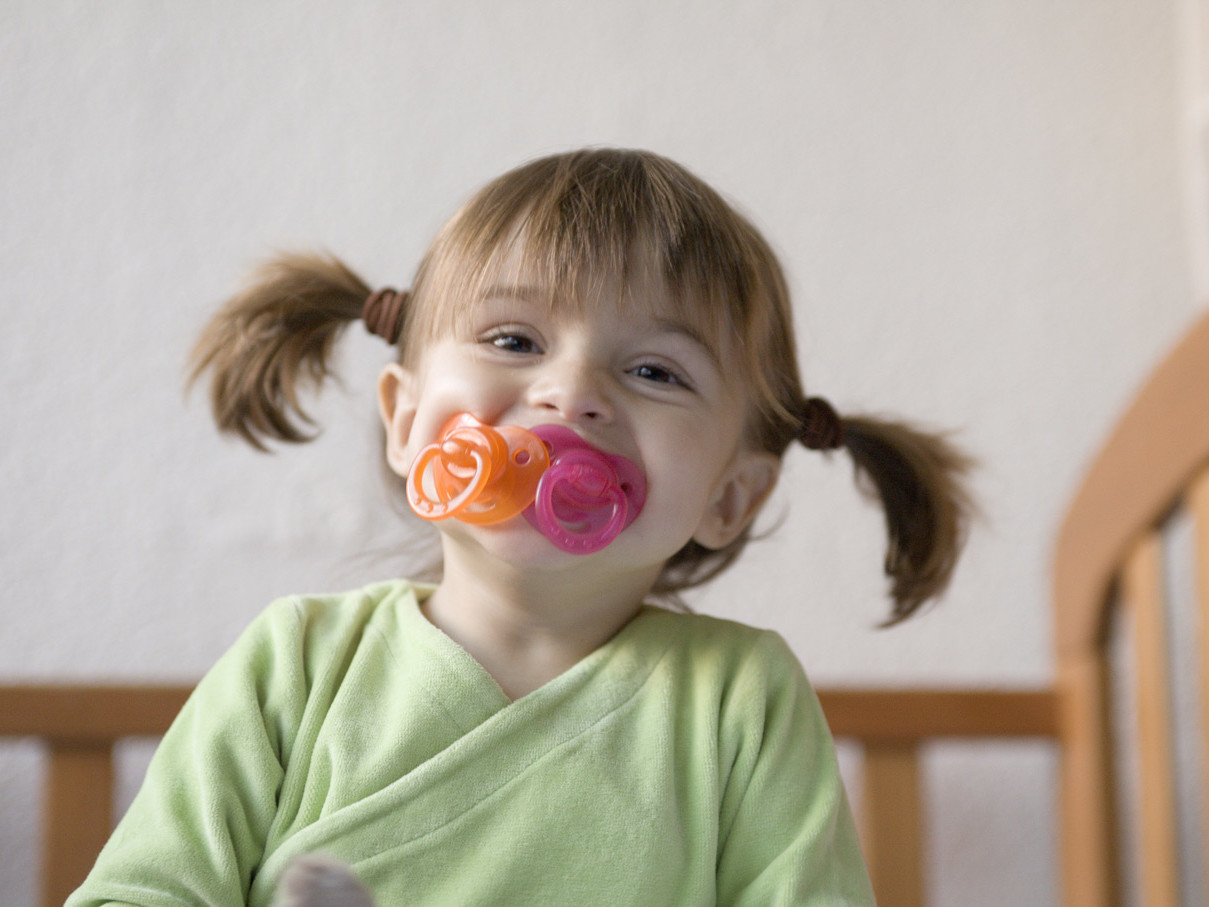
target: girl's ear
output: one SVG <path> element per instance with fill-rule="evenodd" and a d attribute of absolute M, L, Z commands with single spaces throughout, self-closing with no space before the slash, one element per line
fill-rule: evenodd
<path fill-rule="evenodd" d="M 397 363 L 391 363 L 383 369 L 378 382 L 378 398 L 380 415 L 386 432 L 386 457 L 391 470 L 401 477 L 406 478 L 413 456 L 407 447 L 418 404 L 414 394 L 414 375 Z"/>
<path fill-rule="evenodd" d="M 768 451 L 740 451 L 730 465 L 715 489 L 710 501 L 693 537 L 694 541 L 707 548 L 718 550 L 731 543 L 747 527 L 771 492 L 779 475 L 781 459 Z"/>

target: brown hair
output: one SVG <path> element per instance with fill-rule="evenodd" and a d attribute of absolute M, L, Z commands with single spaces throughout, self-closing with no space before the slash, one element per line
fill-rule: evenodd
<path fill-rule="evenodd" d="M 812 411 L 800 381 L 787 285 L 776 257 L 759 232 L 712 189 L 678 164 L 643 150 L 588 149 L 539 159 L 496 178 L 468 201 L 439 232 L 417 270 L 398 330 L 401 359 L 411 361 L 423 344 L 479 298 L 483 289 L 520 266 L 535 285 L 546 289 L 550 305 L 584 305 L 597 295 L 589 291 L 614 275 L 623 289 L 635 266 L 653 265 L 674 301 L 711 342 L 734 337 L 752 400 L 751 439 L 762 448 L 780 456 L 795 439 L 816 448 Z M 218 425 L 262 449 L 266 440 L 309 441 L 304 428 L 313 424 L 299 403 L 298 381 L 318 385 L 327 375 L 331 345 L 348 322 L 358 318 L 370 288 L 333 257 L 286 255 L 269 262 L 243 292 L 227 303 L 205 330 L 193 353 L 191 381 L 211 370 L 211 402 Z M 947 586 L 963 541 L 970 502 L 960 481 L 970 462 L 944 438 L 897 422 L 861 416 L 838 419 L 832 440 L 853 457 L 859 485 L 883 505 L 889 542 L 885 561 L 893 607 L 889 624 L 905 618 Z M 733 562 L 750 538 L 749 530 L 729 546 L 715 551 L 691 541 L 668 562 L 652 593 L 669 598 L 716 575 Z"/>

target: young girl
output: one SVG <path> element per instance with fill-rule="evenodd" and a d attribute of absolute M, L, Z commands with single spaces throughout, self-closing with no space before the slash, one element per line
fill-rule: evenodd
<path fill-rule="evenodd" d="M 343 595 L 290 597 L 272 604 L 204 679 L 165 738 L 138 796 L 72 904 L 270 904 L 283 871 L 299 857 L 320 852 L 348 864 L 381 904 L 872 904 L 872 898 L 824 719 L 796 658 L 776 633 L 655 605 L 721 572 L 739 555 L 791 442 L 822 451 L 844 448 L 886 511 L 893 623 L 945 588 L 960 546 L 967 503 L 958 482 L 965 460 L 941 440 L 898 424 L 840 416 L 800 386 L 786 286 L 774 254 L 755 229 L 700 180 L 668 160 L 643 151 L 589 150 L 541 159 L 501 176 L 474 196 L 438 234 L 407 291 L 374 292 L 335 259 L 280 257 L 216 316 L 196 347 L 195 376 L 210 371 L 217 424 L 254 444 L 307 440 L 298 390 L 325 378 L 333 341 L 355 319 L 399 348 L 377 387 L 387 463 L 417 509 L 440 528 L 444 568 L 439 585 L 389 579 Z M 510 512 L 494 501 L 478 507 L 496 523 L 451 511 L 489 461 L 483 436 L 507 437 L 508 469 L 563 470 L 563 485 L 527 494 Z"/>

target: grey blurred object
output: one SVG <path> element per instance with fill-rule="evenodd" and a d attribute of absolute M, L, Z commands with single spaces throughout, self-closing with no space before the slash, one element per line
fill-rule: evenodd
<path fill-rule="evenodd" d="M 316 854 L 300 857 L 289 866 L 282 876 L 273 907 L 373 907 L 374 902 L 371 894 L 346 865 L 328 857 Z"/>

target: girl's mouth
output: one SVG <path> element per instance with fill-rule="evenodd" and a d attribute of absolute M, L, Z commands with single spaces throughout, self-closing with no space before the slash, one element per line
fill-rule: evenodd
<path fill-rule="evenodd" d="M 528 430 L 514 426 L 490 426 L 463 412 L 446 423 L 437 441 L 419 452 L 408 475 L 408 499 L 413 511 L 426 520 L 439 520 L 453 517 L 476 525 L 501 522 L 523 512 L 527 520 L 563 551 L 586 554 L 603 549 L 639 515 L 646 498 L 646 483 L 640 469 L 629 458 L 600 451 L 564 426 L 544 425 Z"/>

